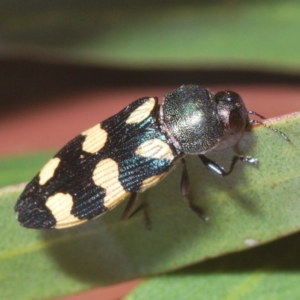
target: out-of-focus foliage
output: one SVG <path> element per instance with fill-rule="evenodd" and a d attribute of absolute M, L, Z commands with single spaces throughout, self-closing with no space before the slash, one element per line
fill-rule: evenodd
<path fill-rule="evenodd" d="M 2 0 L 0 7 L 0 49 L 7 54 L 18 50 L 32 52 L 36 55 L 49 55 L 69 60 L 87 61 L 93 63 L 122 66 L 156 68 L 162 67 L 175 68 L 226 67 L 235 68 L 262 68 L 287 71 L 298 71 L 300 67 L 300 41 L 299 37 L 300 19 L 300 2 L 296 0 L 240 1 L 141 1 L 104 0 L 100 1 L 88 0 L 84 1 L 78 0 L 63 1 L 59 0 L 46 1 L 32 0 Z"/>

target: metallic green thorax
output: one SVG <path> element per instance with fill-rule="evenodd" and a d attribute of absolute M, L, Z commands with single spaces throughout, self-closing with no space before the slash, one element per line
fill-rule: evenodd
<path fill-rule="evenodd" d="M 248 123 L 248 118 L 247 111 L 242 100 L 238 94 L 226 91 L 217 93 L 216 96 L 207 89 L 193 85 L 187 85 L 179 88 L 165 95 L 164 100 L 160 112 L 160 117 L 165 131 L 177 148 L 185 154 L 202 154 L 215 149 L 220 149 L 234 145 L 241 136 Z"/>

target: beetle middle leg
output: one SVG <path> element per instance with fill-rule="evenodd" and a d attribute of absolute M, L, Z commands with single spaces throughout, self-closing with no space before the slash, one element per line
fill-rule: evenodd
<path fill-rule="evenodd" d="M 207 169 L 220 176 L 224 177 L 230 175 L 232 172 L 236 163 L 239 161 L 246 162 L 255 165 L 258 163 L 258 159 L 250 156 L 239 156 L 237 155 L 233 156 L 229 170 L 227 172 L 222 166 L 210 159 L 204 155 L 198 155 L 201 160 Z M 203 210 L 198 206 L 191 202 L 191 201 L 187 196 L 189 189 L 189 179 L 186 162 L 182 157 L 182 174 L 180 186 L 181 188 L 181 192 L 182 196 L 186 199 L 191 210 L 195 212 L 202 220 L 207 221 L 209 217 L 205 217 Z"/>
<path fill-rule="evenodd" d="M 189 208 L 199 216 L 202 220 L 207 221 L 208 219 L 209 218 L 204 215 L 204 211 L 200 207 L 195 204 L 187 197 L 189 189 L 189 177 L 187 169 L 186 162 L 184 158 L 181 159 L 182 165 L 182 175 L 180 185 L 182 197 L 187 201 Z"/>

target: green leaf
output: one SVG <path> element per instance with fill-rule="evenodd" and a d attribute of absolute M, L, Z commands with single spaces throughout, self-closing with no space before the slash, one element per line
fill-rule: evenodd
<path fill-rule="evenodd" d="M 279 300 L 286 299 L 299 299 L 300 295 L 300 263 L 299 259 L 300 245 L 299 241 L 300 233 L 281 239 L 258 248 L 213 259 L 202 263 L 164 276 L 160 276 L 146 280 L 141 284 L 129 295 L 124 299 L 129 300 L 141 299 L 146 300 L 155 299 L 160 300 L 177 299 L 192 300 L 196 299 L 215 300 L 242 300 L 265 299 Z"/>
<path fill-rule="evenodd" d="M 44 164 L 47 159 L 54 154 L 54 152 L 50 153 L 36 154 L 29 154 L 21 156 L 7 157 L 4 159 L 0 159 L 0 187 L 13 184 L 18 184 L 19 182 L 28 181 L 35 175 Z"/>
<path fill-rule="evenodd" d="M 260 158 L 259 167 L 238 163 L 232 175 L 222 179 L 207 171 L 196 157 L 189 157 L 188 165 L 191 181 L 190 198 L 205 211 L 206 216 L 211 219 L 207 222 L 201 221 L 198 216 L 190 211 L 180 196 L 179 187 L 181 166 L 179 166 L 164 180 L 155 187 L 140 195 L 141 201 L 148 201 L 153 230 L 147 231 L 143 223 L 143 214 L 138 214 L 126 222 L 119 221 L 125 202 L 102 217 L 77 227 L 64 230 L 42 231 L 25 229 L 18 225 L 13 212 L 13 207 L 21 188 L 13 190 L 6 188 L 0 194 L 0 226 L 2 230 L 0 249 L 0 288 L 3 299 L 10 300 L 43 299 L 64 294 L 73 293 L 98 285 L 105 285 L 143 276 L 147 276 L 174 270 L 213 257 L 248 248 L 254 244 L 262 244 L 300 230 L 299 212 L 300 206 L 299 172 L 300 166 L 299 151 L 300 112 L 273 121 L 273 125 L 286 133 L 292 142 L 288 143 L 281 136 L 262 126 L 256 128 L 251 132 L 246 132 L 238 147 L 239 152 Z M 230 165 L 233 149 L 228 149 L 209 156 L 226 167 Z M 14 171 L 19 172 L 19 168 Z"/>
<path fill-rule="evenodd" d="M 33 52 L 38 55 L 57 55 L 69 59 L 76 59 L 110 65 L 155 68 L 201 68 L 205 67 L 256 68 L 264 68 L 291 71 L 300 70 L 300 43 L 296 35 L 300 26 L 300 2 L 296 0 L 278 1 L 166 1 L 98 1 L 88 0 L 84 2 L 73 0 L 71 6 L 69 1 L 38 1 L 34 0 L 18 1 L 2 0 L 0 15 L 1 25 L 0 32 L 2 51 L 6 49 L 11 53 L 12 49 Z"/>

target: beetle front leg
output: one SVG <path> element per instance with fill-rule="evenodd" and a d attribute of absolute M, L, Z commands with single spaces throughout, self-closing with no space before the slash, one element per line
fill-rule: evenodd
<path fill-rule="evenodd" d="M 250 156 L 239 156 L 237 155 L 233 156 L 231 164 L 229 170 L 227 171 L 220 165 L 212 160 L 208 158 L 204 155 L 198 155 L 201 160 L 207 169 L 220 176 L 225 177 L 223 176 L 228 176 L 233 170 L 235 165 L 239 160 L 243 162 L 249 163 L 255 165 L 257 165 L 258 161 L 258 159 Z"/>

